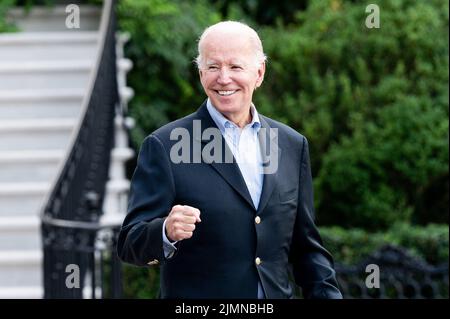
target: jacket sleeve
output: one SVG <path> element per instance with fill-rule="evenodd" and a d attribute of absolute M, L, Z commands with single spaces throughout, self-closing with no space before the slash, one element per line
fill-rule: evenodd
<path fill-rule="evenodd" d="M 154 135 L 150 135 L 144 141 L 139 152 L 137 166 L 133 175 L 131 183 L 128 209 L 128 213 L 123 223 L 119 234 L 117 248 L 118 255 L 121 260 L 125 262 L 140 266 L 144 266 L 152 261 L 165 262 L 163 247 L 162 229 L 165 218 L 170 211 L 175 197 L 175 189 L 168 155 L 161 141 Z"/>
<path fill-rule="evenodd" d="M 306 299 L 339 299 L 343 298 L 339 290 L 334 270 L 332 257 L 328 251 L 324 248 L 321 238 L 314 222 L 313 192 L 313 188 L 308 145 L 307 139 L 303 137 L 303 145 L 302 149 L 299 185 L 299 192 L 298 209 L 294 227 L 294 231 L 290 254 L 290 260 L 293 266 L 293 272 L 296 284 L 302 287 L 303 294 Z"/>

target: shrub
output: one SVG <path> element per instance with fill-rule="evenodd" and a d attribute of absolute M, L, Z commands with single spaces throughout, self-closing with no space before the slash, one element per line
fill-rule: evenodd
<path fill-rule="evenodd" d="M 424 260 L 430 264 L 437 265 L 444 263 L 448 263 L 449 257 L 449 230 L 447 225 L 430 224 L 426 226 L 412 226 L 405 223 L 395 223 L 388 231 L 372 233 L 359 228 L 350 229 L 346 229 L 337 226 L 327 227 L 321 227 L 320 232 L 325 246 L 333 255 L 335 262 L 349 265 L 357 263 L 386 244 L 394 245 L 405 248 L 413 255 Z"/>
<path fill-rule="evenodd" d="M 310 140 L 313 173 L 315 177 L 316 205 L 319 224 L 369 228 L 374 230 L 387 227 L 397 221 L 423 223 L 448 221 L 448 188 L 448 2 L 428 1 L 380 1 L 381 29 L 369 29 L 365 27 L 365 2 L 317 1 L 311 3 L 306 10 L 299 13 L 297 24 L 264 27 L 261 33 L 269 62 L 266 80 L 254 99 L 259 111 L 293 126 Z"/>

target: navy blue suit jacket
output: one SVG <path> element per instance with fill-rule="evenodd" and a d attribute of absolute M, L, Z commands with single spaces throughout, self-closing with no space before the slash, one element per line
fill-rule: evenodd
<path fill-rule="evenodd" d="M 305 298 L 341 298 L 336 279 L 331 255 L 324 247 L 314 222 L 313 190 L 307 139 L 289 127 L 261 115 L 260 119 L 262 128 L 278 128 L 278 144 L 266 144 L 278 148 L 278 168 L 275 174 L 265 174 L 259 208 L 255 209 L 244 180 L 236 163 L 173 163 L 170 159 L 170 149 L 179 140 L 171 140 L 170 135 L 174 128 L 185 128 L 193 137 L 193 120 L 200 120 L 202 130 L 217 127 L 210 116 L 204 103 L 197 112 L 161 127 L 146 138 L 142 145 L 138 158 L 138 164 L 132 179 L 128 214 L 123 222 L 118 241 L 118 255 L 123 261 L 140 266 L 159 263 L 161 272 L 161 286 L 160 294 L 162 298 L 257 298 L 257 286 L 260 279 L 267 298 L 293 298 L 293 289 L 289 276 L 291 268 L 296 284 L 301 286 Z M 193 206 L 201 211 L 201 222 L 197 223 L 192 238 L 179 241 L 176 254 L 168 260 L 164 256 L 162 238 L 162 225 L 171 208 L 176 204 Z M 260 217 L 260 223 L 255 223 L 255 216 Z M 222 137 L 222 146 L 226 148 L 226 142 Z M 257 265 L 254 260 L 258 257 L 261 262 Z M 201 141 L 201 148 L 208 142 Z M 273 138 L 268 135 L 262 138 Z"/>

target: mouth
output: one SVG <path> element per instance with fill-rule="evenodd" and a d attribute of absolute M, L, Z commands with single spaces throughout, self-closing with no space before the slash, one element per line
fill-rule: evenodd
<path fill-rule="evenodd" d="M 223 96 L 230 96 L 236 93 L 238 91 L 236 90 L 214 90 L 218 95 Z"/>

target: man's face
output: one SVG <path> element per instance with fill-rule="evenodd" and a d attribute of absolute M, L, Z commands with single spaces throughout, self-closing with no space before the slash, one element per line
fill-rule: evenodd
<path fill-rule="evenodd" d="M 260 86 L 263 80 L 265 69 L 265 64 L 261 63 L 257 65 L 256 53 L 254 48 L 251 44 L 251 40 L 247 37 L 234 34 L 214 33 L 216 34 L 209 34 L 204 40 L 202 53 L 203 61 L 200 67 L 200 79 L 205 92 L 210 99 L 213 105 L 223 114 L 229 118 L 247 114 L 251 104 L 253 92 L 256 88 Z"/>

